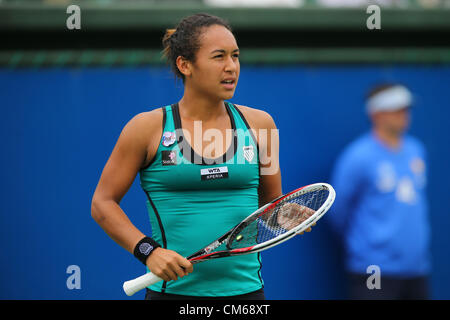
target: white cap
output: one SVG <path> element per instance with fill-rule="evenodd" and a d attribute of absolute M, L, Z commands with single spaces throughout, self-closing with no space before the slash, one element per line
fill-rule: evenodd
<path fill-rule="evenodd" d="M 370 98 L 367 102 L 367 112 L 370 114 L 381 111 L 396 111 L 405 108 L 410 107 L 412 103 L 412 94 L 405 86 L 397 85 L 386 89 L 376 94 Z"/>

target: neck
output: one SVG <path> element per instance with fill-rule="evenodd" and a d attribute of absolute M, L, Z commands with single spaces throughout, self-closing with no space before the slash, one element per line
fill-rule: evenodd
<path fill-rule="evenodd" d="M 374 129 L 373 127 L 373 131 L 375 135 L 378 139 L 389 147 L 393 149 L 398 149 L 400 146 L 401 141 L 401 137 L 402 136 L 397 133 L 391 132 L 390 131 L 375 127 Z"/>
<path fill-rule="evenodd" d="M 226 111 L 223 100 L 218 100 L 214 101 L 209 97 L 195 95 L 191 94 L 185 91 L 185 94 L 179 102 L 180 111 L 180 115 L 184 118 L 195 120 L 205 121 L 212 120 L 218 117 L 223 115 Z"/>

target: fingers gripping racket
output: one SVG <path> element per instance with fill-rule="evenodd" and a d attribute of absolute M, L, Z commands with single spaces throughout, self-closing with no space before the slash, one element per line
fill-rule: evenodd
<path fill-rule="evenodd" d="M 306 230 L 316 223 L 329 209 L 335 200 L 335 191 L 331 185 L 324 183 L 316 183 L 295 190 L 276 199 L 260 208 L 246 218 L 225 234 L 202 249 L 187 257 L 193 264 L 213 259 L 258 252 L 270 248 L 283 242 Z M 135 279 L 123 283 L 124 292 L 129 296 L 149 286 L 162 280 L 162 279 L 150 272 Z"/>

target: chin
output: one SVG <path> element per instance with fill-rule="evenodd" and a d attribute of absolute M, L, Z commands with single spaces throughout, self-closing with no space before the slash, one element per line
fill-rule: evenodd
<path fill-rule="evenodd" d="M 232 92 L 223 94 L 221 98 L 223 100 L 229 100 L 233 98 L 235 92 L 234 91 Z"/>

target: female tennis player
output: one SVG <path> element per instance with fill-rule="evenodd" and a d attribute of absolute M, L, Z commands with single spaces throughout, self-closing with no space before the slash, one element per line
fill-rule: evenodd
<path fill-rule="evenodd" d="M 202 298 L 264 299 L 263 282 L 260 272 L 261 260 L 258 253 L 212 261 L 194 266 L 185 257 L 195 249 L 203 247 L 243 219 L 262 205 L 282 195 L 281 178 L 278 162 L 278 137 L 275 123 L 269 114 L 260 110 L 226 102 L 234 96 L 240 73 L 239 48 L 229 25 L 221 18 L 206 14 L 196 14 L 180 21 L 176 29 L 167 30 L 163 40 L 164 54 L 176 76 L 184 82 L 184 94 L 179 102 L 139 114 L 126 124 L 105 166 L 92 200 L 92 216 L 110 237 L 140 260 L 152 272 L 164 280 L 147 289 L 146 299 L 187 299 Z M 118 205 L 138 174 L 140 174 L 141 185 L 147 197 L 147 206 L 152 229 L 152 237 L 137 229 Z"/>

